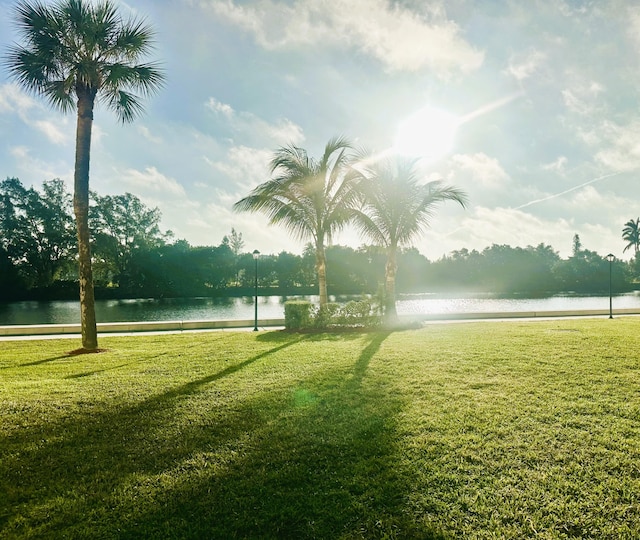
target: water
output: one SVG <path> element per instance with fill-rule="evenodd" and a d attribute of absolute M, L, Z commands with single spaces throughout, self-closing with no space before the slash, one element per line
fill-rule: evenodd
<path fill-rule="evenodd" d="M 236 298 L 141 299 L 129 300 L 96 300 L 96 315 L 98 322 L 180 321 L 195 320 L 254 320 L 254 297 Z M 435 294 L 405 295 L 398 300 L 397 309 L 400 315 L 504 312 L 543 311 L 565 311 L 609 309 L 609 296 L 553 296 L 545 298 L 499 298 L 486 294 L 467 295 L 458 297 Z M 0 325 L 51 324 L 79 323 L 80 318 L 78 301 L 50 301 L 44 302 L 30 301 L 0 304 Z M 299 299 L 303 297 L 271 297 L 259 297 L 258 310 L 259 319 L 284 319 L 284 302 L 289 299 Z M 636 292 L 613 297 L 613 309 L 632 308 L 640 309 L 640 293 Z M 304 297 L 317 304 L 317 297 Z M 337 301 L 345 301 L 349 298 L 338 298 Z"/>

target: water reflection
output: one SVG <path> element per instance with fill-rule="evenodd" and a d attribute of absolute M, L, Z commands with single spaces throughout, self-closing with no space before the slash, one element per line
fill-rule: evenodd
<path fill-rule="evenodd" d="M 217 320 L 253 320 L 254 296 L 235 298 L 130 299 L 122 300 L 96 300 L 96 317 L 98 322 Z M 420 294 L 402 296 L 397 303 L 398 314 L 404 315 L 495 312 L 551 311 L 608 309 L 609 296 L 577 296 L 561 295 L 544 298 L 500 298 L 485 294 L 458 296 L 435 294 Z M 59 324 L 78 323 L 80 319 L 79 303 L 75 301 L 28 301 L 0 304 L 0 325 L 47 324 Z M 318 303 L 318 296 L 295 297 L 268 296 L 258 298 L 258 319 L 284 318 L 284 301 L 295 299 L 307 299 L 314 303 Z M 613 309 L 640 308 L 640 294 L 636 292 L 613 297 Z M 333 301 L 345 302 L 356 297 L 332 297 Z"/>

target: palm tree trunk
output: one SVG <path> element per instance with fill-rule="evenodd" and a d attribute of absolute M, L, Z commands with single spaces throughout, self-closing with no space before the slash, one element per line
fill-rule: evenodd
<path fill-rule="evenodd" d="M 95 303 L 91 261 L 90 236 L 88 219 L 89 211 L 89 171 L 91 139 L 93 116 L 93 108 L 95 96 L 86 91 L 82 92 L 78 91 L 78 107 L 74 180 L 74 212 L 76 220 L 79 257 L 78 261 L 79 267 L 80 300 L 82 343 L 83 348 L 89 350 L 97 350 L 97 329 L 95 311 Z"/>
<path fill-rule="evenodd" d="M 396 277 L 397 267 L 396 250 L 395 246 L 389 246 L 387 256 L 387 260 L 385 268 L 385 305 L 384 316 L 387 323 L 393 323 L 397 320 L 396 301 Z"/>
<path fill-rule="evenodd" d="M 321 307 L 326 305 L 328 303 L 328 299 L 326 275 L 326 260 L 324 246 L 321 242 L 316 248 L 316 269 L 318 278 L 319 292 L 319 303 Z"/>

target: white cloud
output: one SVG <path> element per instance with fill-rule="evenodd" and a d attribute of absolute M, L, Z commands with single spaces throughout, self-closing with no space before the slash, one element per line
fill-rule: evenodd
<path fill-rule="evenodd" d="M 272 152 L 264 149 L 261 150 L 244 146 L 237 146 L 229 149 L 228 153 L 224 161 L 211 162 L 211 165 L 218 171 L 224 174 L 234 181 L 235 185 L 241 190 L 247 191 L 268 179 L 268 163 L 272 156 Z"/>
<path fill-rule="evenodd" d="M 183 186 L 174 179 L 164 175 L 154 167 L 147 167 L 143 172 L 135 169 L 126 169 L 119 179 L 119 180 L 131 189 L 137 194 L 144 194 L 151 195 L 155 197 L 161 196 L 174 197 L 186 197 L 186 193 Z"/>
<path fill-rule="evenodd" d="M 221 102 L 217 100 L 213 97 L 210 97 L 205 106 L 211 110 L 222 115 L 231 118 L 234 114 L 234 109 L 229 105 Z"/>
<path fill-rule="evenodd" d="M 556 160 L 550 163 L 544 164 L 542 166 L 542 170 L 554 172 L 557 174 L 561 175 L 565 174 L 567 165 L 569 160 L 564 156 L 559 156 Z"/>
<path fill-rule="evenodd" d="M 216 15 L 224 18 L 252 33 L 259 44 L 268 49 L 275 49 L 309 45 L 327 44 L 352 46 L 378 59 L 390 70 L 416 71 L 424 68 L 432 70 L 440 76 L 447 77 L 453 72 L 467 72 L 475 70 L 482 64 L 484 55 L 464 40 L 459 27 L 444 16 L 443 10 L 424 8 L 421 14 L 385 0 L 336 0 L 329 2 L 322 0 L 301 1 L 290 4 L 273 0 L 260 0 L 250 5 L 236 3 L 231 0 L 209 0 L 202 3 L 211 7 Z"/>
<path fill-rule="evenodd" d="M 18 85 L 11 83 L 0 85 L 0 114 L 16 114 L 24 124 L 33 128 L 45 135 L 52 143 L 59 145 L 64 145 L 71 141 L 70 131 L 64 132 L 57 127 L 61 125 L 68 127 L 68 120 L 57 118 L 55 122 L 51 120 L 46 120 L 35 117 L 45 115 L 45 110 L 43 106 L 20 89 Z"/>
<path fill-rule="evenodd" d="M 615 171 L 633 171 L 640 168 L 640 119 L 635 119 L 625 126 L 609 121 L 605 121 L 595 130 L 586 134 L 584 138 L 591 144 L 599 144 L 602 149 L 596 153 L 595 157 L 598 162 Z"/>
<path fill-rule="evenodd" d="M 222 116 L 227 121 L 226 125 L 236 137 L 262 144 L 277 145 L 298 144 L 305 140 L 302 128 L 286 118 L 278 119 L 274 124 L 267 121 L 250 112 L 244 111 L 236 112 L 231 105 L 220 102 L 211 96 L 205 104 L 206 108 Z"/>
<path fill-rule="evenodd" d="M 162 144 L 163 140 L 161 137 L 154 135 L 148 127 L 142 125 L 138 127 L 138 132 L 146 139 L 150 142 L 156 144 Z"/>
<path fill-rule="evenodd" d="M 13 113 L 17 114 L 24 120 L 28 111 L 38 106 L 37 102 L 25 93 L 16 84 L 10 83 L 0 85 L 0 113 Z"/>
<path fill-rule="evenodd" d="M 40 120 L 36 121 L 33 121 L 32 124 L 36 129 L 44 134 L 49 140 L 55 144 L 64 145 L 69 139 L 69 134 L 64 132 L 59 129 L 57 125 L 50 121 Z"/>
<path fill-rule="evenodd" d="M 20 171 L 20 175 L 32 181 L 36 185 L 46 180 L 50 180 L 56 178 L 60 178 L 72 184 L 73 172 L 66 163 L 62 162 L 51 163 L 32 155 L 31 149 L 25 146 L 14 146 L 9 148 L 9 154 L 15 159 L 17 171 Z"/>
<path fill-rule="evenodd" d="M 466 239 L 463 245 L 477 249 L 482 249 L 493 244 L 504 244 L 524 247 L 541 243 L 549 244 L 557 248 L 567 243 L 575 232 L 575 226 L 572 222 L 562 218 L 546 220 L 528 213 L 514 209 L 498 207 L 494 208 L 476 207 L 471 215 L 462 219 L 462 226 L 457 236 L 461 240 Z"/>
<path fill-rule="evenodd" d="M 483 153 L 477 153 L 472 155 L 464 155 L 458 154 L 453 156 L 451 160 L 456 176 L 459 174 L 469 177 L 474 184 L 478 184 L 484 189 L 498 189 L 504 186 L 509 179 L 509 175 L 503 169 L 497 159 L 490 157 Z"/>
<path fill-rule="evenodd" d="M 585 116 L 594 114 L 597 107 L 597 100 L 600 94 L 604 91 L 604 87 L 595 81 L 579 84 L 572 88 L 562 90 L 562 94 L 566 107 L 572 112 Z"/>
<path fill-rule="evenodd" d="M 526 80 L 539 71 L 539 70 L 546 59 L 546 55 L 540 51 L 534 50 L 522 55 L 512 55 L 509 62 L 509 65 L 506 71 L 518 81 Z"/>

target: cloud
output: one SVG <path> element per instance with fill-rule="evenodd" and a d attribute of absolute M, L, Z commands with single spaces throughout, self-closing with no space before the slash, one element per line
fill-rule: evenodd
<path fill-rule="evenodd" d="M 540 51 L 532 50 L 525 54 L 515 54 L 511 56 L 506 72 L 518 81 L 523 81 L 529 78 L 538 71 L 546 59 L 546 55 Z"/>
<path fill-rule="evenodd" d="M 584 116 L 593 115 L 597 108 L 597 100 L 600 94 L 604 91 L 604 87 L 595 81 L 589 81 L 589 82 L 576 85 L 574 88 L 562 90 L 562 95 L 566 106 L 569 111 Z"/>
<path fill-rule="evenodd" d="M 604 165 L 611 170 L 621 172 L 627 172 L 636 170 L 640 168 L 640 119 L 635 119 L 625 125 L 621 125 L 609 120 L 605 121 L 596 129 L 583 135 L 584 139 L 591 144 L 597 144 L 604 148 L 595 154 L 596 161 Z"/>
<path fill-rule="evenodd" d="M 210 162 L 211 166 L 218 171 L 222 173 L 232 180 L 237 188 L 242 191 L 249 190 L 268 179 L 268 164 L 272 156 L 272 152 L 267 150 L 261 150 L 244 146 L 237 146 L 229 149 L 225 161 Z"/>
<path fill-rule="evenodd" d="M 19 115 L 22 119 L 26 118 L 27 112 L 38 106 L 37 102 L 29 96 L 20 90 L 19 85 L 9 83 L 7 84 L 0 85 L 0 113 L 14 113 Z"/>
<path fill-rule="evenodd" d="M 69 134 L 62 131 L 53 123 L 49 121 L 39 120 L 38 121 L 34 121 L 30 124 L 46 136 L 49 140 L 55 144 L 64 145 L 69 138 Z"/>
<path fill-rule="evenodd" d="M 32 180 L 35 185 L 43 181 L 56 178 L 60 178 L 72 184 L 73 174 L 73 170 L 68 168 L 68 164 L 63 162 L 51 163 L 32 155 L 31 149 L 25 146 L 14 146 L 9 148 L 9 154 L 15 159 L 17 168 L 20 172 L 20 175 Z"/>
<path fill-rule="evenodd" d="M 457 24 L 446 18 L 442 9 L 423 7 L 423 12 L 419 13 L 386 0 L 336 0 L 330 3 L 323 0 L 311 0 L 295 2 L 291 4 L 274 0 L 260 0 L 250 4 L 242 4 L 229 0 L 210 0 L 201 2 L 209 6 L 217 16 L 222 17 L 253 34 L 257 42 L 266 49 L 278 49 L 325 44 L 336 46 L 351 46 L 376 58 L 391 71 L 415 71 L 428 68 L 441 77 L 448 77 L 454 72 L 469 72 L 479 68 L 485 56 L 464 40 Z"/>
<path fill-rule="evenodd" d="M 226 120 L 224 126 L 231 131 L 235 138 L 241 138 L 245 141 L 251 141 L 255 144 L 283 145 L 292 144 L 300 144 L 305 138 L 302 128 L 293 122 L 286 118 L 279 119 L 273 123 L 267 121 L 250 112 L 244 111 L 236 112 L 231 105 L 218 101 L 215 97 L 210 97 L 205 104 L 205 107 Z"/>
<path fill-rule="evenodd" d="M 543 164 L 541 167 L 543 171 L 550 171 L 560 175 L 565 175 L 566 169 L 568 163 L 568 159 L 564 156 L 559 156 L 556 160 L 550 163 Z"/>
<path fill-rule="evenodd" d="M 155 144 L 163 144 L 163 139 L 153 134 L 149 128 L 141 125 L 142 126 L 138 126 L 138 132 L 146 139 L 151 142 Z"/>
<path fill-rule="evenodd" d="M 58 125 L 61 124 L 68 127 L 68 120 L 56 118 L 56 121 L 39 119 L 34 117 L 45 114 L 45 110 L 43 106 L 20 89 L 18 85 L 10 83 L 11 84 L 0 85 L 0 114 L 16 114 L 26 125 L 35 129 L 43 134 L 53 143 L 59 145 L 66 145 L 71 139 L 69 133 L 59 129 Z"/>
<path fill-rule="evenodd" d="M 120 178 L 120 182 L 132 189 L 134 193 L 151 195 L 155 197 L 161 196 L 176 197 L 186 197 L 186 193 L 184 187 L 174 179 L 166 176 L 161 173 L 154 167 L 148 167 L 141 171 L 134 169 L 126 169 Z"/>
<path fill-rule="evenodd" d="M 516 209 L 498 207 L 494 208 L 476 207 L 471 216 L 463 218 L 461 227 L 457 234 L 460 241 L 465 245 L 479 250 L 494 244 L 503 244 L 524 247 L 541 243 L 549 244 L 555 247 L 566 245 L 575 232 L 575 225 L 570 221 L 562 218 L 547 220 Z"/>
<path fill-rule="evenodd" d="M 460 175 L 468 177 L 475 184 L 479 185 L 484 189 L 500 189 L 508 182 L 509 176 L 501 166 L 497 159 L 490 157 L 483 153 L 475 153 L 477 154 L 455 155 L 450 159 L 456 176 Z"/>
<path fill-rule="evenodd" d="M 229 118 L 233 117 L 235 112 L 233 108 L 229 105 L 221 102 L 217 100 L 213 97 L 210 97 L 205 106 L 209 109 L 224 116 Z"/>

